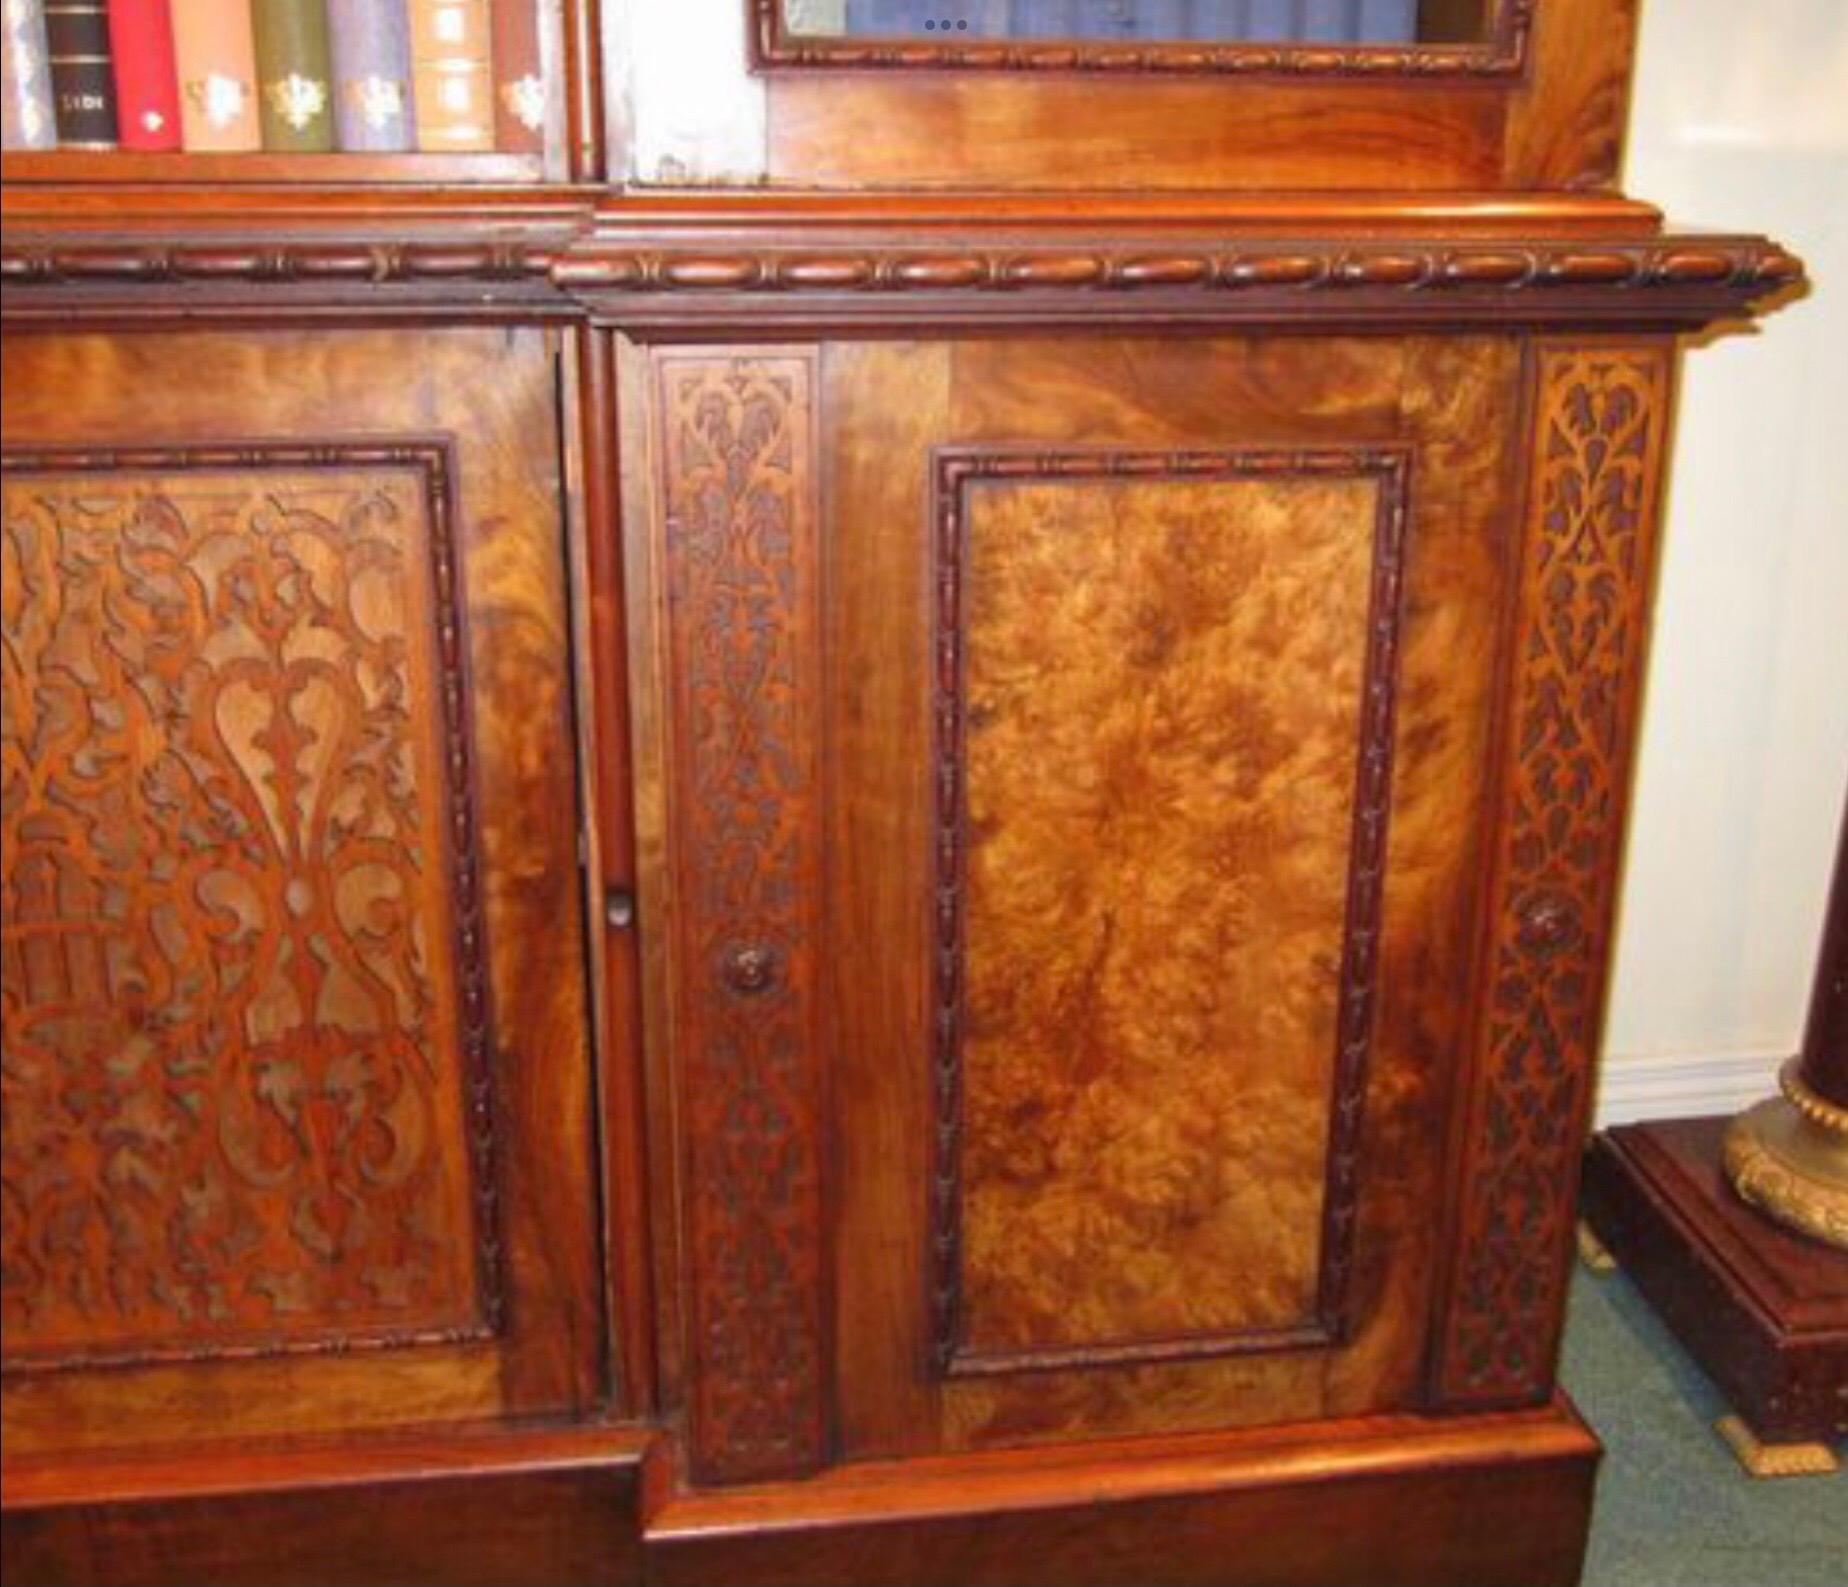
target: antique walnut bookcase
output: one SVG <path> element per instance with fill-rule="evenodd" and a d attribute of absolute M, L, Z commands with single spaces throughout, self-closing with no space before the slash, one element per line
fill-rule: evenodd
<path fill-rule="evenodd" d="M 7 155 L 4 203 L 4 1561 L 9 1582 L 1571 1583 L 1578 1573 L 1599 1448 L 1553 1381 L 1681 340 L 1795 289 L 1800 263 L 1759 236 L 1678 233 L 1618 189 L 1634 0 L 1518 0 L 1348 8 L 1351 39 L 1301 39 L 1304 7 L 1165 5 L 582 4 L 544 6 L 552 126 L 539 155 Z"/>

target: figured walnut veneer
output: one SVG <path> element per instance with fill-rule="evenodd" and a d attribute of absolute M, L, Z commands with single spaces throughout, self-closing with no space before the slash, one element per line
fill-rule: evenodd
<path fill-rule="evenodd" d="M 1486 783 L 1498 638 L 1511 588 L 1501 538 L 1518 516 L 1517 446 L 1495 419 L 1519 401 L 1523 363 L 1512 338 L 1018 337 L 948 341 L 835 340 L 821 344 L 822 664 L 825 1088 L 834 1129 L 826 1162 L 834 1440 L 842 1458 L 879 1458 L 1400 1411 L 1420 1404 L 1440 1243 L 1445 1123 L 1468 1040 L 1468 964 L 1492 794 Z M 970 1009 L 985 973 L 987 1018 L 1056 986 L 1078 944 L 1095 951 L 1099 905 L 1144 918 L 1135 958 L 1109 963 L 1098 1000 L 956 1046 L 954 990 L 966 958 Z M 1016 846 L 958 894 L 964 827 L 944 824 L 943 713 L 967 699 L 971 865 L 988 839 Z M 1261 1192 L 1241 1167 L 1265 1101 L 1279 1085 L 1300 1110 Z M 1240 791 L 1289 783 L 1289 723 L 1301 716 L 1304 802 L 1253 810 Z M 1101 1228 L 1095 1274 L 1044 1260 L 1067 1211 L 1083 1239 Z M 1368 875 L 1380 859 L 1378 937 L 1348 933 L 1349 884 Z M 1182 1265 L 1182 1283 L 1114 1290 L 1108 1273 L 1156 1273 L 1125 1227 Z M 987 1195 L 987 1277 L 945 1237 Z M 1104 736 L 1161 699 L 1185 722 L 1173 739 Z M 946 1304 L 959 1274 L 977 1302 L 943 1372 Z M 1279 998 L 1256 963 L 1313 937 Z M 1161 859 L 1162 894 L 1141 895 L 1129 875 L 1138 847 Z M 1303 894 L 1280 900 L 1281 833 L 1297 848 Z M 1378 807 L 1389 786 L 1391 841 L 1352 822 Z M 1026 926 L 1028 886 L 1070 889 Z M 1403 499 L 1403 541 L 1381 537 L 1380 505 Z M 1084 1149 L 1056 1159 L 1039 1145 L 1081 1125 Z M 1234 1222 L 1264 1223 L 1274 1205 L 1296 1217 L 1284 1239 Z M 1353 1229 L 1325 1232 L 1319 1213 L 1352 1199 Z M 1045 1193 L 1003 1205 L 1014 1175 L 1032 1172 Z M 972 641 L 967 692 L 943 642 Z M 1028 1280 L 990 1305 L 1006 1262 Z M 1336 1031 L 1352 950 L 1351 1028 Z M 1320 1305 L 1324 1258 L 1341 1307 Z M 1188 953 L 1187 977 L 1164 969 L 1173 945 Z M 1171 1158 L 1189 1172 L 1124 1174 Z M 1117 1109 L 1072 1107 L 1087 1087 Z M 1299 686 L 1268 694 L 1267 666 Z M 1396 565 L 1401 592 L 1374 597 Z"/>
<path fill-rule="evenodd" d="M 4 496 L 4 975 L 4 1308 L 8 1370 L 481 1336 L 499 1321 L 488 1031 L 447 447 L 404 443 L 6 454 Z"/>
<path fill-rule="evenodd" d="M 1329 1343 L 1338 1337 L 1351 1249 L 1387 815 L 1406 456 L 1388 451 L 1326 449 L 1300 452 L 947 451 L 938 455 L 938 1156 L 934 1186 L 938 1363 L 952 1374 L 1161 1359 Z"/>

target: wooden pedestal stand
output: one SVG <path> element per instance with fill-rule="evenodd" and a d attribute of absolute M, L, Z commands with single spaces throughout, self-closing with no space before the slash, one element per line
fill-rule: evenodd
<path fill-rule="evenodd" d="M 1619 1126 L 1595 1138 L 1587 1167 L 1582 1210 L 1591 1234 L 1623 1267 L 1736 1410 L 1718 1428 L 1749 1471 L 1764 1476 L 1836 1471 L 1841 1462 L 1830 1444 L 1848 1434 L 1848 960 L 1848 829 L 1845 823 L 1803 1051 L 1781 1075 L 1782 1094 L 1730 1122 L 1714 1117 Z"/>

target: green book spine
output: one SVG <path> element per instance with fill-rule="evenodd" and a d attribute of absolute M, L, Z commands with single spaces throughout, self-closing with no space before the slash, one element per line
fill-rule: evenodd
<path fill-rule="evenodd" d="M 325 0 L 252 0 L 259 108 L 264 150 L 291 153 L 325 152 L 335 148 L 331 59 Z"/>

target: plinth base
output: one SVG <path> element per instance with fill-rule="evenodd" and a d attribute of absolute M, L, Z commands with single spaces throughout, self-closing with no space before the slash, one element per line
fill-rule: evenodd
<path fill-rule="evenodd" d="M 1535 1410 L 1440 1417 L 1414 1415 L 1061 1448 L 974 1454 L 840 1467 L 807 1480 L 698 1493 L 678 1486 L 670 1440 L 635 1429 L 570 1429 L 310 1446 L 233 1459 L 219 1453 L 118 1460 L 87 1459 L 4 1472 L 0 1559 L 7 1584 L 372 1587 L 383 1581 L 461 1587 L 1008 1587 L 1055 1583 L 1067 1587 L 1570 1587 L 1580 1579 L 1600 1446 L 1564 1397 Z"/>
<path fill-rule="evenodd" d="M 1595 1138 L 1587 1163 L 1582 1212 L 1594 1236 L 1611 1252 L 1667 1326 L 1719 1388 L 1757 1447 L 1830 1443 L 1848 1436 L 1848 1254 L 1788 1230 L 1739 1200 L 1725 1179 L 1722 1162 L 1726 1117 L 1648 1122 L 1609 1130 Z"/>

